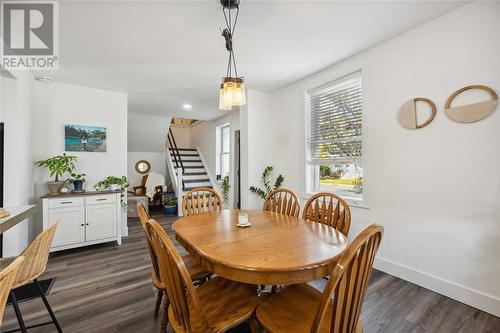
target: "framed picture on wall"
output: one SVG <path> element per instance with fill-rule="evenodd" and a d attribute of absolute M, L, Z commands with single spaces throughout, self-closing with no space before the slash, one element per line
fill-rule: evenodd
<path fill-rule="evenodd" d="M 106 128 L 98 126 L 76 125 L 65 125 L 65 151 L 99 152 L 106 152 Z"/>

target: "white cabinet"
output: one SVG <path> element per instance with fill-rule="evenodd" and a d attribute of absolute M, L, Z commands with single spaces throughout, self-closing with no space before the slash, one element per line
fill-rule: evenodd
<path fill-rule="evenodd" d="M 84 213 L 85 215 L 84 207 L 66 207 L 62 208 L 57 208 L 49 209 L 48 216 L 48 227 L 57 221 L 61 221 L 58 226 L 53 241 L 52 246 L 53 248 L 75 244 L 80 244 L 85 242 L 85 227 L 84 223 L 85 219 Z"/>
<path fill-rule="evenodd" d="M 73 194 L 67 194 L 53 197 L 47 196 L 43 197 L 43 226 L 44 230 L 59 220 L 59 224 L 52 244 L 51 251 L 55 251 L 100 243 L 105 242 L 116 241 L 121 245 L 121 216 L 120 193 L 116 192 L 103 193 L 90 192 L 81 195 Z"/>
<path fill-rule="evenodd" d="M 85 236 L 87 241 L 93 241 L 108 238 L 116 237 L 117 232 L 116 217 L 116 209 L 114 204 L 103 204 L 101 205 L 91 205 L 86 207 L 86 228 Z"/>

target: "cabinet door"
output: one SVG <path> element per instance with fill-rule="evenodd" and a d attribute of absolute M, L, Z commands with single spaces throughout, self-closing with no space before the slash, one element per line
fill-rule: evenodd
<path fill-rule="evenodd" d="M 117 236 L 117 225 L 116 208 L 116 204 L 104 204 L 100 205 L 90 205 L 86 207 L 86 238 L 85 238 L 87 242 L 108 238 L 112 238 Z"/>
<path fill-rule="evenodd" d="M 59 220 L 59 222 L 53 241 L 52 246 L 53 248 L 61 246 L 71 245 L 85 242 L 85 231 L 84 206 L 78 207 L 51 208 L 48 212 L 48 222 L 50 226 Z"/>

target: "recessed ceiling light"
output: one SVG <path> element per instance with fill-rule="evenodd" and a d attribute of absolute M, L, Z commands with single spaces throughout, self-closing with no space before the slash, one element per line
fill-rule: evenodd
<path fill-rule="evenodd" d="M 47 76 L 37 76 L 36 79 L 38 81 L 47 83 L 52 82 L 53 82 L 53 79 Z"/>
<path fill-rule="evenodd" d="M 183 104 L 183 106 L 182 107 L 186 110 L 191 110 L 192 109 L 192 105 L 190 104 Z"/>

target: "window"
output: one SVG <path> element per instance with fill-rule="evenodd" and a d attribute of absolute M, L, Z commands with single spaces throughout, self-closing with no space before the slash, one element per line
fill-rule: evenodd
<path fill-rule="evenodd" d="M 306 101 L 306 165 L 307 193 L 313 193 L 321 191 L 333 192 L 343 197 L 359 200 L 363 200 L 362 129 L 362 91 L 361 72 L 357 72 L 325 85 L 308 91 Z"/>
<path fill-rule="evenodd" d="M 229 124 L 225 124 L 216 128 L 216 165 L 217 179 L 220 179 L 225 176 L 229 175 L 230 169 L 230 129 Z"/>

